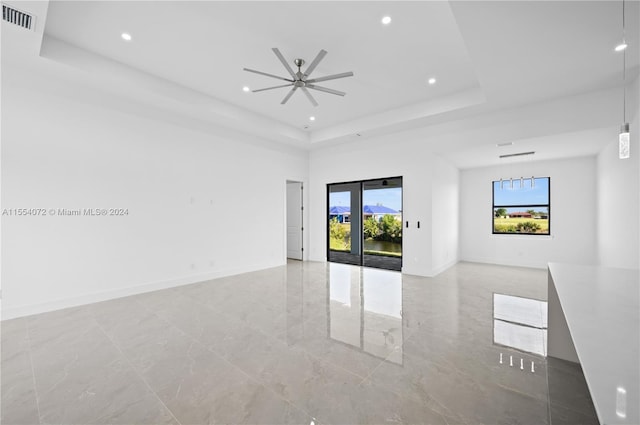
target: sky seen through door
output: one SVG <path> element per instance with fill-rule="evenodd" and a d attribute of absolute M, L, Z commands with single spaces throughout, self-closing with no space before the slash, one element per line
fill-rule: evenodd
<path fill-rule="evenodd" d="M 363 191 L 363 205 L 377 205 L 379 204 L 397 211 L 401 211 L 402 205 L 402 188 L 386 188 L 382 189 L 367 189 Z M 329 200 L 330 206 L 341 206 L 350 207 L 350 192 L 331 192 Z"/>

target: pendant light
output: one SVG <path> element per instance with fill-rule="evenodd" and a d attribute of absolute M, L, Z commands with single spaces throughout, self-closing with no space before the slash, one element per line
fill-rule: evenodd
<path fill-rule="evenodd" d="M 625 122 L 621 127 L 619 138 L 619 159 L 628 159 L 630 156 L 630 143 L 629 124 Z"/>
<path fill-rule="evenodd" d="M 623 123 L 620 130 L 619 137 L 619 159 L 627 159 L 630 155 L 630 142 L 629 125 L 626 119 L 626 48 L 627 46 L 625 38 L 625 1 L 623 0 L 622 3 L 622 17 L 623 39 L 621 46 L 625 47 L 621 49 L 623 53 Z"/>

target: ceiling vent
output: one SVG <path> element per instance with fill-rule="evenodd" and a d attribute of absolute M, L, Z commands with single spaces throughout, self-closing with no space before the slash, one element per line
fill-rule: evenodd
<path fill-rule="evenodd" d="M 531 155 L 535 154 L 535 151 L 532 151 L 528 152 L 523 152 L 510 154 L 500 155 L 499 158 L 505 158 L 521 156 Z"/>
<path fill-rule="evenodd" d="M 8 5 L 2 4 L 3 17 L 3 21 L 5 21 L 19 26 L 26 29 L 30 30 L 33 28 L 34 18 L 33 16 L 27 13 L 18 10 Z"/>

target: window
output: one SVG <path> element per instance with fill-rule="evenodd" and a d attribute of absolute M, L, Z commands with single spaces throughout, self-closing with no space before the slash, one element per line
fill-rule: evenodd
<path fill-rule="evenodd" d="M 550 235 L 550 177 L 538 178 L 533 177 L 510 180 L 492 181 L 493 195 L 493 234 L 517 234 L 540 235 Z"/>

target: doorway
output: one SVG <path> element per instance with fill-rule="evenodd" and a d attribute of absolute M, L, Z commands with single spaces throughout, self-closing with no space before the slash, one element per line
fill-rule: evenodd
<path fill-rule="evenodd" d="M 303 187 L 302 182 L 287 181 L 286 203 L 287 219 L 287 259 L 303 260 L 303 233 L 304 229 L 303 222 Z"/>
<path fill-rule="evenodd" d="M 402 266 L 402 177 L 393 177 L 327 185 L 327 255 L 328 261 L 400 271 Z"/>

